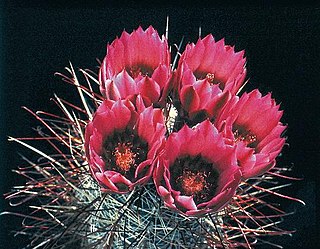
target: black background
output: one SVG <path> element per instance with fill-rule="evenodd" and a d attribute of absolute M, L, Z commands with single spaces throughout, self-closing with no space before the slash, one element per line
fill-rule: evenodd
<path fill-rule="evenodd" d="M 35 127 L 39 124 L 20 107 L 26 106 L 34 110 L 49 110 L 53 104 L 49 100 L 55 93 L 73 102 L 77 101 L 76 91 L 53 75 L 56 71 L 63 72 L 70 60 L 76 68 L 87 68 L 97 71 L 96 58 L 101 59 L 105 56 L 106 43 L 111 41 L 125 29 L 130 32 L 141 24 L 143 28 L 153 25 L 162 35 L 165 31 L 166 17 L 170 16 L 169 31 L 169 41 L 170 45 L 180 42 L 183 35 L 186 41 L 197 42 L 199 25 L 202 29 L 202 37 L 211 32 L 217 39 L 225 38 L 227 44 L 235 45 L 237 50 L 246 50 L 249 83 L 246 92 L 258 87 L 264 94 L 272 90 L 273 96 L 285 111 L 282 121 L 289 124 L 287 132 L 289 146 L 283 150 L 283 155 L 278 161 L 279 166 L 294 166 L 292 175 L 305 178 L 287 189 L 283 192 L 306 201 L 306 206 L 290 201 L 280 201 L 286 211 L 297 211 L 285 220 L 283 227 L 298 230 L 292 237 L 287 236 L 273 239 L 287 248 L 316 248 L 318 236 L 316 217 L 316 205 L 319 182 L 318 177 L 319 159 L 319 130 L 320 38 L 320 7 L 314 4 L 270 4 L 243 5 L 239 3 L 207 4 L 157 4 L 132 2 L 125 4 L 118 1 L 111 1 L 107 4 L 93 2 L 89 4 L 70 2 L 66 3 L 54 1 L 11 1 L 15 3 L 1 2 L 0 80 L 1 114 L 1 163 L 0 167 L 1 187 L 1 195 L 9 191 L 12 186 L 24 181 L 10 171 L 23 162 L 17 152 L 28 153 L 23 147 L 6 142 L 6 136 L 31 136 L 35 134 L 30 127 Z M 22 248 L 25 242 L 23 238 L 13 238 L 10 230 L 19 226 L 21 220 L 4 216 L 0 218 L 1 228 L 1 248 Z M 1 210 L 9 210 L 8 204 L 1 197 Z"/>

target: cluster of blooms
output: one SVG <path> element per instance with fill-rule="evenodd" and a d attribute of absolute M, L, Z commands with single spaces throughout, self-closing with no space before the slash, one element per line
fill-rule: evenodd
<path fill-rule="evenodd" d="M 275 160 L 286 141 L 281 135 L 286 127 L 280 121 L 282 113 L 270 93 L 264 96 L 257 90 L 238 96 L 239 92 L 245 83 L 246 73 L 244 51 L 236 52 L 233 46 L 225 45 L 224 40 L 215 41 L 211 34 L 193 44 L 188 44 L 181 55 L 176 69 L 171 66 L 171 58 L 166 37 L 160 37 L 155 29 L 151 26 L 145 30 L 140 27 L 131 33 L 123 32 L 121 36 L 107 46 L 107 54 L 102 63 L 99 74 L 100 90 L 105 98 L 86 127 L 85 136 L 85 151 L 92 175 L 101 187 L 102 191 L 121 194 L 128 193 L 136 187 L 153 181 L 157 192 L 167 207 L 188 216 L 197 216 L 217 211 L 227 205 L 234 195 L 241 181 L 265 173 L 275 165 Z"/>

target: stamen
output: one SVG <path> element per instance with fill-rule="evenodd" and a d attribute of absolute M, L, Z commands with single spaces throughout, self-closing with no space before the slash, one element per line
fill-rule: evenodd
<path fill-rule="evenodd" d="M 204 172 L 199 172 L 195 173 L 188 170 L 184 170 L 183 173 L 183 175 L 178 178 L 177 177 L 177 182 L 180 181 L 182 189 L 183 189 L 185 195 L 192 195 L 197 194 L 201 192 L 207 188 L 207 183 L 205 179 L 206 176 Z"/>
<path fill-rule="evenodd" d="M 211 84 L 216 84 L 215 79 L 215 75 L 212 73 L 207 73 L 206 76 L 207 81 Z"/>
<path fill-rule="evenodd" d="M 148 71 L 151 71 L 147 68 L 143 66 L 140 66 L 136 65 L 131 67 L 130 66 L 129 70 L 127 70 L 131 77 L 133 78 L 137 78 L 139 76 L 149 76 L 150 72 Z"/>
<path fill-rule="evenodd" d="M 109 136 L 105 138 L 103 145 L 102 152 L 102 158 L 105 163 L 105 170 L 109 170 L 121 173 L 128 179 L 133 180 L 136 178 L 135 174 L 137 166 L 147 159 L 148 148 L 148 144 L 143 140 L 138 137 L 132 130 L 126 129 L 125 131 L 115 132 Z M 139 174 L 143 174 L 142 170 Z"/>
<path fill-rule="evenodd" d="M 210 200 L 215 194 L 219 181 L 219 172 L 215 169 L 215 165 L 213 163 L 209 162 L 200 155 L 191 157 L 189 156 L 177 158 L 174 163 L 170 168 L 170 173 L 171 177 L 170 182 L 173 189 L 180 191 L 182 195 L 192 196 L 196 204 L 202 203 Z"/>
<path fill-rule="evenodd" d="M 257 140 L 257 136 L 249 132 L 241 132 L 237 129 L 233 132 L 234 136 L 234 142 L 236 143 L 242 141 L 246 143 L 246 145 L 249 145 L 253 143 Z"/>
<path fill-rule="evenodd" d="M 131 167 L 135 164 L 135 160 L 136 154 L 132 152 L 131 147 L 132 149 L 132 144 L 130 143 L 118 143 L 118 145 L 115 149 L 114 153 L 116 165 L 122 170 L 126 172 L 129 171 Z"/>
<path fill-rule="evenodd" d="M 224 84 L 214 73 L 208 72 L 198 71 L 193 72 L 193 73 L 197 80 L 207 80 L 209 84 L 213 85 L 217 85 L 222 89 L 224 88 Z"/>

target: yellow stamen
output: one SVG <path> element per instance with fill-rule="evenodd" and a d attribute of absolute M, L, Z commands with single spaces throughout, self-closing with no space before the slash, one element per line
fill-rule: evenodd
<path fill-rule="evenodd" d="M 126 172 L 130 170 L 131 166 L 133 166 L 135 163 L 135 159 L 136 155 L 131 151 L 132 145 L 129 143 L 118 143 L 118 146 L 115 148 L 114 155 L 116 159 L 116 165 L 121 169 Z"/>
<path fill-rule="evenodd" d="M 246 143 L 246 145 L 248 145 L 255 142 L 257 140 L 257 136 L 253 134 L 252 134 L 249 132 L 244 133 L 240 133 L 238 129 L 236 130 L 235 130 L 233 134 L 234 134 L 234 142 L 236 143 L 242 141 Z"/>
<path fill-rule="evenodd" d="M 207 73 L 206 78 L 209 83 L 214 84 L 215 82 L 214 83 L 215 79 L 215 75 L 212 73 Z"/>
<path fill-rule="evenodd" d="M 200 172 L 194 173 L 190 171 L 185 171 L 182 176 L 177 179 L 181 181 L 182 190 L 183 189 L 186 195 L 191 195 L 196 194 L 200 192 L 204 189 L 206 188 L 206 182 L 204 173 Z"/>

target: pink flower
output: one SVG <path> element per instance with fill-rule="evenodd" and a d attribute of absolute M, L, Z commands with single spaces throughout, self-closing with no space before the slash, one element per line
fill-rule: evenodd
<path fill-rule="evenodd" d="M 231 97 L 230 91 L 221 92 L 217 87 L 211 87 L 207 80 L 201 80 L 203 81 L 198 81 L 193 84 L 186 84 L 178 91 L 180 103 L 182 108 L 185 112 L 184 113 L 185 118 L 188 124 L 194 125 L 201 122 L 207 118 L 212 119 L 216 117 L 220 111 Z M 190 74 L 183 75 L 183 79 L 190 77 Z M 178 106 L 177 101 L 174 105 Z"/>
<path fill-rule="evenodd" d="M 165 86 L 171 78 L 170 57 L 167 41 L 164 37 L 160 38 L 156 30 L 151 26 L 144 31 L 141 27 L 129 34 L 124 31 L 120 37 L 107 46 L 107 54 L 102 63 L 99 74 L 100 88 L 102 94 L 108 99 L 115 100 L 127 98 L 140 93 L 147 105 L 158 102 Z"/>
<path fill-rule="evenodd" d="M 191 130 L 186 124 L 179 132 L 170 134 L 163 151 L 159 156 L 154 173 L 154 180 L 157 191 L 167 207 L 180 212 L 186 215 L 195 216 L 220 210 L 231 200 L 239 183 L 241 177 L 241 173 L 236 161 L 235 152 L 234 148 L 225 144 L 221 135 L 210 121 L 206 120 Z"/>
<path fill-rule="evenodd" d="M 151 107 L 146 108 L 139 113 L 135 109 L 134 105 L 128 100 L 120 100 L 116 101 L 106 100 L 99 106 L 92 121 L 88 123 L 85 133 L 85 150 L 91 173 L 104 191 L 108 192 L 125 193 L 132 190 L 135 186 L 144 184 L 149 180 L 152 175 L 153 167 L 153 162 L 164 139 L 165 129 L 162 111 Z"/>
<path fill-rule="evenodd" d="M 208 82 L 213 88 L 218 88 L 212 91 L 229 90 L 232 94 L 236 94 L 239 89 L 243 85 L 246 74 L 244 52 L 245 51 L 235 52 L 233 47 L 224 44 L 224 39 L 216 42 L 211 34 L 202 39 L 199 38 L 197 44 L 188 44 L 180 59 L 177 71 L 177 78 L 175 84 L 175 89 L 187 85 L 193 85 L 204 80 Z"/>
<path fill-rule="evenodd" d="M 281 135 L 286 127 L 280 122 L 283 112 L 279 110 L 279 105 L 276 105 L 275 100 L 271 98 L 271 93 L 262 97 L 258 89 L 248 93 L 244 93 L 240 98 L 236 97 L 228 103 L 215 122 L 217 128 L 224 133 L 227 143 L 236 145 L 237 149 L 237 156 L 242 172 L 244 178 L 248 178 L 262 174 L 266 172 L 274 166 L 276 162 L 275 158 L 279 155 L 285 142 L 285 138 L 282 138 Z"/>

